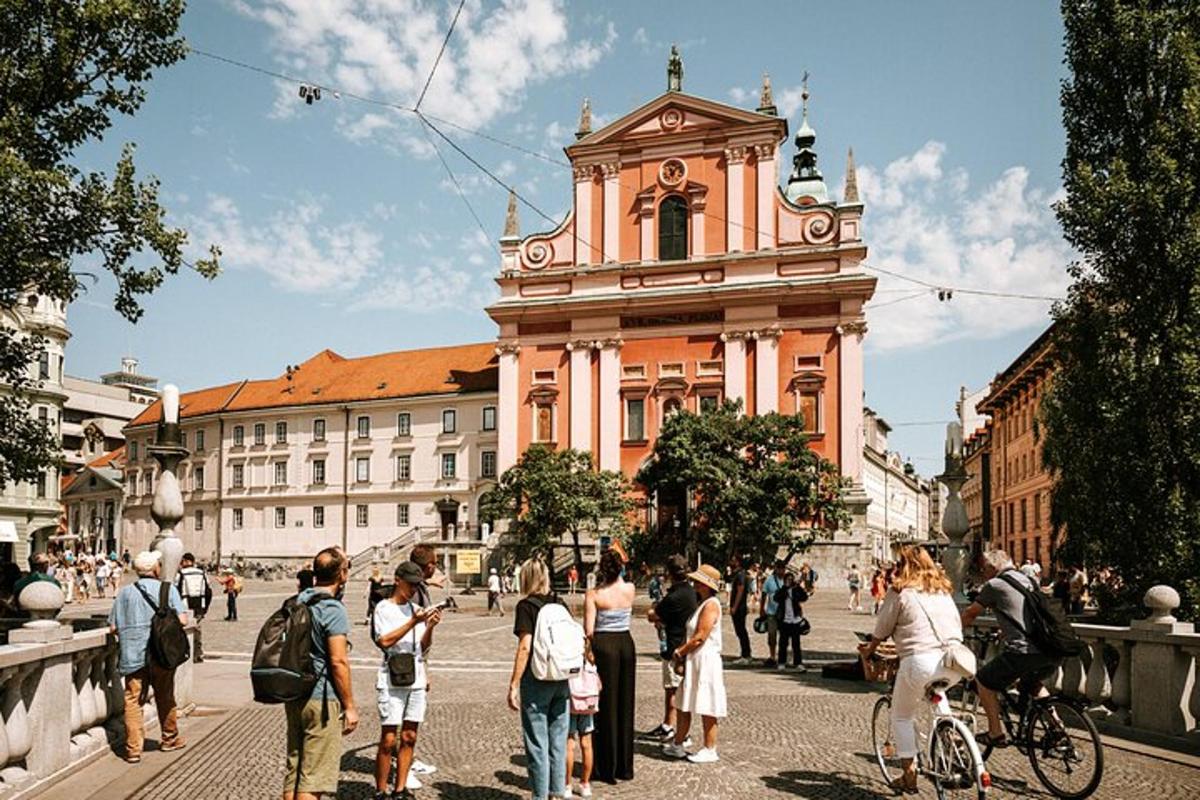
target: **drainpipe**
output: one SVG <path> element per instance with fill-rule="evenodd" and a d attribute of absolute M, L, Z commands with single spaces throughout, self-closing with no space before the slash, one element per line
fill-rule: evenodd
<path fill-rule="evenodd" d="M 349 452 L 350 430 L 349 426 L 350 418 L 350 406 L 343 407 L 344 413 L 343 466 L 343 496 L 342 519 L 342 536 L 341 547 L 348 555 L 348 516 L 349 494 Z"/>

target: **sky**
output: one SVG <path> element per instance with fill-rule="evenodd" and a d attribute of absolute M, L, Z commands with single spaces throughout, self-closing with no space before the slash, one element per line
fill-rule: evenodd
<path fill-rule="evenodd" d="M 940 470 L 944 424 L 952 418 L 959 387 L 980 388 L 1048 326 L 1051 301 L 957 293 L 946 302 L 916 282 L 1054 299 L 1065 294 L 1071 250 L 1063 240 L 1050 205 L 1061 197 L 1060 163 L 1064 148 L 1057 93 L 1063 76 L 1061 23 L 1054 3 L 962 2 L 762 2 L 736 6 L 713 2 L 566 2 L 562 0 L 467 0 L 421 106 L 452 139 L 554 221 L 570 205 L 571 172 L 527 151 L 560 160 L 576 129 L 582 98 L 590 98 L 597 128 L 662 93 L 670 44 L 682 50 L 685 92 L 752 109 L 765 71 L 793 132 L 798 126 L 802 74 L 808 72 L 819 165 L 832 192 L 840 198 L 848 147 L 856 154 L 869 266 L 885 271 L 867 315 L 866 403 L 895 426 L 889 443 L 928 477 Z M 123 144 L 136 142 L 139 173 L 158 177 L 171 222 L 188 230 L 190 256 L 219 244 L 224 272 L 211 283 L 189 272 L 171 279 L 147 301 L 143 318 L 133 326 L 112 310 L 113 285 L 103 279 L 69 308 L 68 373 L 93 379 L 134 354 L 144 372 L 187 389 L 276 375 L 327 347 L 347 356 L 493 339 L 496 328 L 482 309 L 494 297 L 506 192 L 443 142 L 433 138 L 405 111 L 420 95 L 458 2 L 448 0 L 193 0 L 181 28 L 193 48 L 341 91 L 306 105 L 295 84 L 197 54 L 152 76 L 145 105 L 78 154 L 81 167 L 110 172 Z M 551 223 L 522 207 L 522 233 L 548 229 Z M 787 142 L 780 161 L 789 169 L 794 146 Z M 453 124 L 517 146 L 503 146 Z"/>

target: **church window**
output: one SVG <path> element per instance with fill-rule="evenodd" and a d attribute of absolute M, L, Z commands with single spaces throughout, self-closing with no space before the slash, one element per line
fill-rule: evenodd
<path fill-rule="evenodd" d="M 660 261 L 687 259 L 688 250 L 687 231 L 687 204 L 683 197 L 672 195 L 664 199 L 659 207 L 658 254 Z"/>

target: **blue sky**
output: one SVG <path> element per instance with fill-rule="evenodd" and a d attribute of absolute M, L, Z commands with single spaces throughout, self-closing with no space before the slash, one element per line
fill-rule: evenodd
<path fill-rule="evenodd" d="M 1053 3 L 867 2 L 812 3 L 584 2 L 469 0 L 422 108 L 430 113 L 555 158 L 572 138 L 582 97 L 590 97 L 598 123 L 614 119 L 663 91 L 668 46 L 681 45 L 687 92 L 753 108 L 763 71 L 770 73 L 778 103 L 797 126 L 801 74 L 810 71 L 810 115 L 826 180 L 839 197 L 847 147 L 855 147 L 870 264 L 930 283 L 1054 297 L 1064 293 L 1069 255 L 1048 206 L 1059 194 L 1063 141 L 1057 98 L 1062 72 L 1061 23 Z M 139 170 L 158 176 L 174 221 L 189 228 L 195 245 L 221 244 L 226 271 L 212 284 L 187 274 L 171 281 L 148 301 L 145 317 L 134 327 L 111 311 L 111 286 L 101 283 L 70 308 L 69 373 L 95 377 L 132 352 L 150 374 L 190 389 L 244 377 L 268 377 L 328 346 L 346 355 L 491 339 L 496 331 L 481 308 L 494 295 L 495 241 L 502 227 L 506 194 L 443 144 L 445 156 L 487 230 L 481 233 L 410 114 L 341 97 L 304 105 L 293 85 L 195 55 L 153 77 L 145 107 L 79 156 L 86 168 L 109 169 L 122 143 L 136 141 Z M 366 96 L 408 104 L 417 96 L 457 3 L 410 0 L 205 0 L 191 3 L 182 27 L 194 47 Z M 867 403 L 895 423 L 949 420 L 959 385 L 982 386 L 1046 326 L 1049 302 L 957 295 L 946 304 L 913 283 L 885 276 L 868 319 Z M 569 203 L 569 170 L 449 128 L 448 133 L 553 218 Z M 899 425 L 891 442 L 927 476 L 940 467 L 941 426 Z M 548 227 L 528 209 L 522 209 L 523 232 Z"/>

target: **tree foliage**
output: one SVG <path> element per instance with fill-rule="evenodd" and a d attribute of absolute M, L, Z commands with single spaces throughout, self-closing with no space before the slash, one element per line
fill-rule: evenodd
<path fill-rule="evenodd" d="M 624 533 L 631 505 L 627 497 L 629 487 L 622 474 L 611 471 L 595 471 L 590 452 L 570 449 L 556 450 L 539 444 L 527 449 L 515 465 L 504 472 L 495 488 L 481 499 L 481 513 L 484 518 L 508 520 L 508 535 L 520 559 L 538 555 L 552 563 L 552 549 L 563 542 L 564 536 L 570 535 L 576 564 L 582 564 L 581 533 L 604 531 L 618 537 Z"/>
<path fill-rule="evenodd" d="M 684 540 L 674 545 L 722 564 L 730 554 L 750 555 L 764 561 L 775 558 L 780 549 L 801 553 L 819 536 L 827 535 L 850 520 L 843 501 L 845 484 L 836 465 L 816 454 L 809 445 L 801 415 L 768 414 L 747 416 L 740 413 L 740 404 L 727 401 L 718 409 L 698 415 L 683 410 L 668 417 L 656 441 L 652 458 L 635 479 L 652 494 L 666 491 L 693 497 L 695 505 Z"/>
<path fill-rule="evenodd" d="M 111 176 L 82 169 L 74 162 L 80 146 L 103 137 L 116 114 L 131 115 L 142 105 L 152 72 L 184 58 L 187 44 L 177 35 L 183 0 L 0 0 L 0 313 L 9 318 L 21 313 L 17 304 L 31 293 L 69 303 L 81 292 L 81 275 L 73 266 L 84 257 L 115 279 L 115 310 L 134 323 L 141 317 L 140 299 L 182 268 L 186 233 L 165 223 L 166 211 L 158 201 L 158 180 L 137 178 L 131 144 L 125 146 Z M 48 427 L 29 420 L 30 365 L 43 345 L 35 330 L 32 337 L 17 336 L 10 324 L 0 324 L 0 381 L 11 389 L 0 398 L 0 488 L 9 481 L 31 480 L 51 465 L 59 445 Z M 215 247 L 192 266 L 207 278 L 216 275 L 218 251 Z"/>
<path fill-rule="evenodd" d="M 1067 301 L 1055 309 L 1055 374 L 1041 410 L 1045 462 L 1055 477 L 1051 514 L 1063 560 L 1115 568 L 1124 583 L 1107 602 L 1135 607 L 1148 586 L 1164 582 L 1179 589 L 1187 612 L 1200 606 L 1200 24 L 1200 3 L 1122 0 L 1065 0 L 1062 5 L 1069 76 L 1062 88 L 1063 120 L 1068 138 L 1063 177 L 1067 198 L 1056 210 L 1066 237 L 1082 256 L 1070 269 L 1074 282 Z"/>

